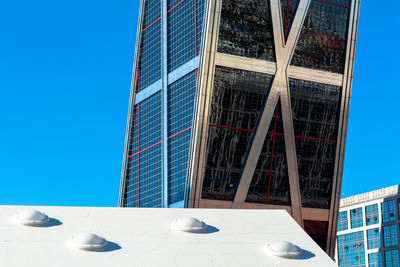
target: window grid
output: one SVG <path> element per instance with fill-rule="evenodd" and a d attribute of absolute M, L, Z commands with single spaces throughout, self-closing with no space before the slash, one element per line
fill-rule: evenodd
<path fill-rule="evenodd" d="M 265 204 L 290 205 L 290 192 L 286 158 L 285 142 L 283 132 L 283 122 L 280 104 L 280 100 L 278 100 L 270 126 L 265 139 L 249 189 L 245 202 L 249 202 Z"/>
<path fill-rule="evenodd" d="M 358 267 L 365 266 L 365 255 L 364 236 L 363 231 L 362 231 L 341 235 L 338 236 L 338 259 L 339 267 Z"/>
<path fill-rule="evenodd" d="M 330 209 L 331 192 L 334 172 L 336 149 L 336 145 L 340 107 L 341 87 L 330 85 L 295 79 L 289 79 L 294 130 L 296 139 L 296 149 L 301 198 L 303 207 L 320 208 Z"/>
<path fill-rule="evenodd" d="M 130 146 L 128 159 L 126 191 L 126 206 L 131 207 L 161 207 L 162 180 L 161 173 L 161 148 L 156 146 L 151 149 L 145 149 L 161 140 L 161 129 L 159 126 L 161 123 L 161 111 L 160 107 L 161 103 L 161 93 L 160 92 L 135 105 L 132 125 L 133 129 L 130 139 L 131 144 Z"/>
<path fill-rule="evenodd" d="M 383 229 L 384 245 L 385 247 L 396 246 L 398 245 L 398 240 L 397 225 L 390 225 L 388 226 L 384 226 Z"/>
<path fill-rule="evenodd" d="M 386 201 L 382 203 L 382 222 L 384 223 L 396 221 L 396 213 L 395 208 L 396 210 L 395 204 L 395 200 L 390 200 L 392 201 Z"/>
<path fill-rule="evenodd" d="M 256 129 L 262 108 L 264 104 L 273 76 L 266 74 L 216 66 L 210 112 L 208 140 L 206 155 L 206 164 L 203 182 L 202 197 L 206 199 L 232 200 L 238 184 L 240 176 L 253 135 L 255 131 L 242 129 Z"/>
<path fill-rule="evenodd" d="M 290 31 L 291 26 L 293 22 L 296 10 L 300 0 L 282 0 L 280 1 L 281 5 L 281 11 L 283 24 L 284 32 L 283 30 L 285 42 L 286 40 L 287 42 L 287 38 Z"/>
<path fill-rule="evenodd" d="M 193 117 L 196 86 L 196 73 L 193 71 L 187 75 L 172 84 L 168 88 L 168 136 L 172 136 L 178 133 L 181 133 L 177 136 L 168 140 L 168 167 L 169 171 L 168 188 L 168 201 L 170 205 L 184 200 L 185 187 L 189 157 L 189 153 L 191 137 L 191 130 Z"/>
<path fill-rule="evenodd" d="M 373 229 L 367 230 L 367 237 L 368 249 L 380 248 L 381 247 L 380 234 L 379 228 L 375 228 Z"/>
<path fill-rule="evenodd" d="M 172 71 L 197 55 L 196 49 L 197 47 L 196 40 L 196 14 L 197 10 L 195 4 L 198 3 L 194 0 L 185 0 L 170 12 L 167 17 L 167 29 L 168 34 L 167 38 L 168 52 L 168 72 Z"/>
<path fill-rule="evenodd" d="M 272 29 L 272 21 L 270 11 L 270 0 L 261 1 L 257 0 L 223 0 L 222 3 L 219 34 L 218 43 L 218 52 L 266 60 L 271 61 L 275 61 L 273 36 Z"/>
<path fill-rule="evenodd" d="M 141 40 L 139 51 L 138 74 L 140 78 L 140 86 L 144 88 L 161 78 L 161 21 L 159 20 L 153 23 L 156 19 L 161 16 L 161 6 L 159 0 L 145 0 L 142 25 Z M 136 91 L 139 91 L 137 85 Z"/>
<path fill-rule="evenodd" d="M 385 266 L 388 267 L 400 267 L 399 253 L 398 249 L 393 250 L 385 251 Z"/>
<path fill-rule="evenodd" d="M 344 67 L 347 35 L 350 12 L 349 8 L 331 4 L 320 1 L 313 0 L 310 5 L 292 60 L 291 64 L 297 66 L 339 73 L 344 73 Z M 346 6 L 350 6 L 350 1 L 329 1 L 336 3 L 342 3 L 346 2 Z"/>
<path fill-rule="evenodd" d="M 376 252 L 378 253 L 372 253 L 368 254 L 369 266 L 370 267 L 382 267 L 382 256 L 380 252 Z"/>
<path fill-rule="evenodd" d="M 338 221 L 338 231 L 341 231 L 348 230 L 348 215 L 347 211 L 342 211 L 344 212 L 339 212 Z"/>
<path fill-rule="evenodd" d="M 358 208 L 350 210 L 350 215 L 351 227 L 352 229 L 360 227 L 364 226 L 363 225 L 363 219 L 362 208 Z"/>
<path fill-rule="evenodd" d="M 367 226 L 380 223 L 379 222 L 379 215 L 378 204 L 374 204 L 365 207 L 366 223 Z"/>

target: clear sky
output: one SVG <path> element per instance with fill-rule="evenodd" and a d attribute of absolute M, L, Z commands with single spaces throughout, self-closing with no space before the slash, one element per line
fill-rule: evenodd
<path fill-rule="evenodd" d="M 0 6 L 0 204 L 68 205 L 75 206 L 117 206 L 124 144 L 138 12 L 139 0 L 121 1 L 88 0 L 50 1 L 46 0 L 26 1 L 1 0 Z M 342 192 L 344 197 L 400 183 L 398 172 L 400 144 L 400 126 L 399 111 L 400 87 L 398 83 L 400 57 L 398 51 L 400 40 L 398 32 L 400 1 L 391 0 L 383 4 L 379 1 L 362 1 L 358 39 Z"/>

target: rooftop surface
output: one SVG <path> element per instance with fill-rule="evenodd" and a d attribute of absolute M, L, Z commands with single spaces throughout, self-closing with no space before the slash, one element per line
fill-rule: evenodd
<path fill-rule="evenodd" d="M 62 266 L 74 267 L 87 266 L 116 266 L 120 267 L 131 266 L 276 266 L 297 266 L 337 266 L 325 253 L 296 223 L 285 210 L 236 210 L 192 209 L 158 209 L 67 207 L 0 206 L 0 267 L 23 266 L 57 267 Z M 105 238 L 108 242 L 106 249 L 102 251 L 85 251 L 72 246 L 69 241 L 72 236 L 83 232 L 92 232 Z M 270 254 L 265 248 L 268 243 L 282 240 L 289 241 L 302 249 L 302 255 L 298 258 L 283 258 Z M 42 211 L 50 217 L 49 225 L 37 227 L 22 225 L 17 221 L 15 214 L 20 211 L 32 209 Z M 207 224 L 207 229 L 201 233 L 189 233 L 171 229 L 171 224 L 181 217 L 195 217 Z"/>

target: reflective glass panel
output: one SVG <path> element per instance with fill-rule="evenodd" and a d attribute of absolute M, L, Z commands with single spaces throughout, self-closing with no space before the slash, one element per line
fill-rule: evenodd
<path fill-rule="evenodd" d="M 304 229 L 307 234 L 325 251 L 326 249 L 327 242 L 328 222 L 326 221 L 305 220 L 304 220 L 303 222 L 304 224 Z"/>
<path fill-rule="evenodd" d="M 296 66 L 328 71 L 338 73 L 343 73 L 345 57 L 348 26 L 350 12 L 349 1 L 335 1 L 342 3 L 338 4 L 333 1 L 322 1 L 312 0 L 294 53 L 291 64 Z M 347 2 L 344 6 L 342 2 Z"/>
<path fill-rule="evenodd" d="M 334 172 L 337 136 L 340 107 L 341 87 L 294 79 L 289 79 L 293 120 L 295 136 L 300 188 L 303 207 L 322 208 L 329 208 L 331 197 L 332 184 Z"/>
<path fill-rule="evenodd" d="M 216 66 L 215 72 L 214 85 L 210 109 L 210 114 L 207 149 L 205 157 L 206 163 L 202 191 L 202 198 L 208 199 L 233 200 L 234 194 L 236 190 L 249 148 L 260 117 L 260 113 L 264 105 L 267 94 L 269 90 L 272 77 L 271 75 L 229 68 Z"/>
<path fill-rule="evenodd" d="M 222 5 L 218 43 L 218 52 L 247 57 L 267 60 L 270 61 L 275 61 L 273 40 L 272 27 L 272 22 L 270 12 L 270 0 L 222 0 Z"/>
<path fill-rule="evenodd" d="M 338 259 L 339 267 L 358 266 L 365 266 L 365 252 L 364 239 L 364 235 L 363 231 L 362 231 L 341 235 L 338 236 Z"/>
<path fill-rule="evenodd" d="M 289 182 L 286 159 L 285 142 L 283 132 L 283 124 L 280 103 L 279 100 L 277 106 L 275 109 L 273 117 L 259 157 L 256 169 L 251 182 L 246 200 L 246 202 L 249 202 L 265 204 L 290 205 L 290 197 Z"/>

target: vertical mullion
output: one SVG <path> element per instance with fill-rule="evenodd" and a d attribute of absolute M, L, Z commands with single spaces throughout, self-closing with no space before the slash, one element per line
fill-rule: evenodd
<path fill-rule="evenodd" d="M 168 143 L 167 139 L 168 131 L 168 75 L 167 57 L 168 55 L 167 34 L 167 0 L 160 0 L 162 5 L 161 24 L 162 22 L 162 38 L 161 42 L 162 56 L 162 83 L 161 102 L 162 100 L 161 109 L 161 115 L 162 121 L 161 125 L 162 147 L 162 180 L 163 184 L 162 205 L 164 207 L 168 207 Z"/>

